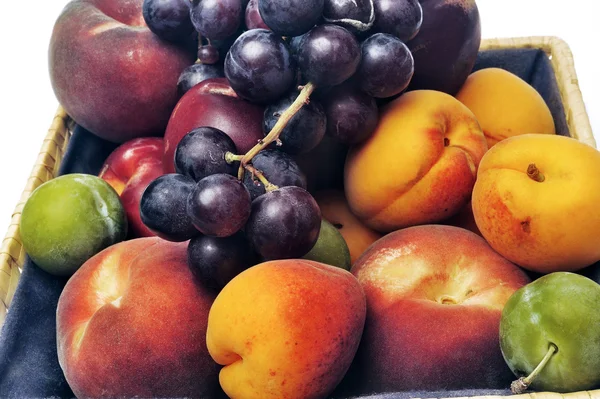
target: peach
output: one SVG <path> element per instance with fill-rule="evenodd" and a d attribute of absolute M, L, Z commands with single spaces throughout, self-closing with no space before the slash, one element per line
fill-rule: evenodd
<path fill-rule="evenodd" d="M 218 386 L 218 366 L 209 355 L 205 340 L 209 309 L 216 295 L 195 280 L 187 265 L 186 245 L 171 243 L 154 237 L 127 241 L 108 248 L 87 261 L 69 280 L 60 297 L 57 310 L 57 342 L 59 363 L 72 390 L 77 397 L 192 397 L 205 398 L 213 394 Z"/>
<path fill-rule="evenodd" d="M 600 260 L 600 246 L 597 241 L 600 236 L 600 214 L 598 207 L 600 200 L 600 153 L 595 149 L 572 138 L 555 135 L 526 134 L 509 138 L 496 144 L 483 158 L 473 192 L 473 210 L 476 223 L 484 237 L 495 250 L 508 259 L 526 269 L 540 273 L 548 273 L 558 271 L 576 271 Z"/>
<path fill-rule="evenodd" d="M 382 109 L 379 125 L 373 135 L 359 146 L 351 148 L 345 165 L 345 191 L 350 208 L 367 226 L 381 232 L 388 232 L 404 227 L 442 221 L 457 213 L 469 200 L 476 177 L 477 165 L 487 149 L 485 138 L 474 115 L 461 103 L 450 95 L 440 92 L 424 90 L 406 93 Z"/>
<path fill-rule="evenodd" d="M 365 226 L 351 211 L 345 198 L 343 191 L 337 190 L 326 190 L 316 193 L 314 196 L 322 212 L 322 217 L 338 228 L 348 246 L 352 263 L 374 242 L 381 238 L 381 234 Z"/>
<path fill-rule="evenodd" d="M 490 148 L 498 142 L 512 136 L 531 133 L 548 134 L 555 134 L 555 126 L 551 111 L 539 93 L 526 82 L 517 76 L 505 70 L 498 68 L 486 68 L 473 73 L 468 78 L 456 97 L 473 112 L 480 124 Z"/>
<path fill-rule="evenodd" d="M 161 40 L 148 29 L 142 15 L 143 0 L 75 0 L 68 3 L 55 23 L 49 47 L 49 69 L 52 86 L 58 100 L 74 120 L 86 129 L 106 140 L 121 143 L 137 137 L 163 134 L 172 111 L 178 99 L 177 84 L 180 73 L 194 62 L 196 53 L 193 47 L 174 44 Z"/>
<path fill-rule="evenodd" d="M 239 274 L 219 293 L 210 311 L 206 341 L 211 355 L 216 362 L 223 365 L 219 378 L 224 392 L 231 398 L 325 398 L 339 383 L 349 367 L 358 347 L 365 319 L 366 307 L 364 294 L 356 279 L 348 272 L 340 268 L 306 260 L 279 260 L 257 265 Z"/>
<path fill-rule="evenodd" d="M 530 281 L 522 270 L 499 255 L 480 237 L 466 230 L 450 226 L 424 225 L 405 229 L 389 234 L 370 247 L 352 268 L 352 272 L 363 286 L 367 299 L 367 317 L 363 337 L 351 375 L 357 383 L 357 390 L 361 392 L 413 390 L 431 390 L 473 388 L 498 388 L 511 381 L 512 373 L 503 360 L 499 344 L 499 324 L 504 304 L 515 291 Z"/>

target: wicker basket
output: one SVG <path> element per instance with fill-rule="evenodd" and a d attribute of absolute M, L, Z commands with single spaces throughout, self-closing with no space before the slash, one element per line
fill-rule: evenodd
<path fill-rule="evenodd" d="M 40 185 L 56 176 L 72 132 L 73 122 L 62 107 L 59 107 L 45 139 L 35 165 L 13 214 L 10 226 L 0 249 L 0 327 L 2 326 L 20 277 L 20 270 L 25 260 L 25 252 L 21 244 L 19 228 L 22 210 L 31 192 Z M 522 37 L 524 38 L 487 39 L 482 41 L 481 50 L 512 49 L 525 48 L 542 49 L 551 60 L 565 111 L 566 120 L 572 137 L 595 148 L 596 144 L 578 84 L 572 53 L 568 45 L 562 40 L 556 37 Z M 567 394 L 549 393 L 533 393 L 513 396 L 520 398 L 543 399 L 589 399 L 600 398 L 600 390 L 594 390 Z M 469 397 L 469 399 L 489 399 L 502 398 L 502 396 L 487 396 L 483 397 Z"/>

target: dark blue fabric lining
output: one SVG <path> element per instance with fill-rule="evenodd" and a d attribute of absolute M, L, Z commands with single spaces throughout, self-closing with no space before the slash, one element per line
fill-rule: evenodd
<path fill-rule="evenodd" d="M 51 276 L 38 268 L 28 258 L 5 324 L 0 334 L 0 398 L 56 397 L 73 397 L 59 366 L 56 353 L 55 328 L 55 315 L 57 302 L 66 280 Z M 522 50 L 491 51 L 480 54 L 476 69 L 495 66 L 510 70 L 529 82 L 540 92 L 552 110 L 558 130 L 561 134 L 567 135 L 568 131 L 560 98 L 549 61 L 541 50 Z M 72 138 L 59 174 L 78 173 L 97 174 L 102 164 L 115 145 L 101 140 L 78 127 Z M 460 390 L 462 391 L 409 392 L 382 394 L 363 397 L 375 399 L 396 399 L 414 397 L 440 397 L 486 395 L 504 395 L 510 392 L 506 390 Z"/>

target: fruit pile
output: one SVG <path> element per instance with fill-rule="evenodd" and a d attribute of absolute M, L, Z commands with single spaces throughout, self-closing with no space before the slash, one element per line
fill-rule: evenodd
<path fill-rule="evenodd" d="M 563 392 L 600 387 L 600 285 L 581 274 L 599 260 L 600 151 L 557 133 L 550 107 L 531 85 L 505 69 L 489 68 L 473 72 L 481 38 L 479 15 L 474 0 L 73 0 L 58 19 L 50 46 L 50 73 L 57 98 L 77 123 L 105 140 L 122 143 L 107 159 L 98 177 L 75 175 L 54 179 L 35 190 L 22 213 L 22 243 L 36 264 L 52 274 L 71 275 L 57 308 L 57 355 L 67 382 L 78 397 L 169 397 L 300 398 L 343 397 L 390 391 L 508 388 L 515 375 L 514 393 L 530 388 Z"/>

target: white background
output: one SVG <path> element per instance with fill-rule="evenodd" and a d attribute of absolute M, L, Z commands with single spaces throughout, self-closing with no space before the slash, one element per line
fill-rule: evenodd
<path fill-rule="evenodd" d="M 49 82 L 47 63 L 47 48 L 55 20 L 68 0 L 37 0 L 33 2 L 3 1 L 0 28 L 0 233 L 2 237 L 9 224 L 12 212 L 26 183 L 58 104 Z M 600 144 L 600 67 L 597 54 L 600 47 L 600 0 L 478 0 L 484 37 L 506 37 L 540 35 L 544 36 L 553 35 L 563 38 L 570 46 L 574 54 L 579 80 L 596 139 Z"/>

